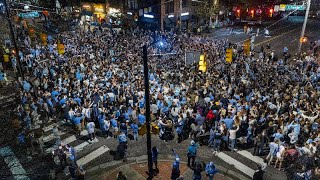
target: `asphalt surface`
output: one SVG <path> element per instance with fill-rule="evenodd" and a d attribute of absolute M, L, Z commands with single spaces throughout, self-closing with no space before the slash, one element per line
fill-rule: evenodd
<path fill-rule="evenodd" d="M 255 39 L 255 51 L 260 52 L 261 45 L 265 47 L 269 43 L 272 50 L 274 50 L 276 54 L 281 54 L 284 47 L 288 47 L 290 53 L 293 54 L 297 53 L 298 51 L 299 42 L 303 23 L 303 16 L 299 17 L 290 17 L 289 20 L 285 19 L 275 22 L 269 22 L 259 27 L 260 31 L 259 35 Z M 253 34 L 247 35 L 243 32 L 243 27 L 238 26 L 233 28 L 233 32 L 231 35 L 229 29 L 225 28 L 220 29 L 215 31 L 209 35 L 215 37 L 219 39 L 225 38 L 229 39 L 232 43 L 240 43 L 249 38 Z M 307 46 L 311 41 L 315 41 L 320 39 L 320 35 L 319 31 L 320 27 L 320 20 L 309 19 L 306 28 L 305 35 L 308 39 L 307 44 L 303 44 L 302 51 L 307 51 Z M 270 37 L 266 37 L 263 35 L 264 31 L 262 30 L 267 27 L 269 31 Z M 253 30 L 252 33 L 256 33 L 259 26 L 253 26 Z"/>

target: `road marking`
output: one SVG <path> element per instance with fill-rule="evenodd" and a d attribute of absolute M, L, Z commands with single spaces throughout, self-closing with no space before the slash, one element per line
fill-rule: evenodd
<path fill-rule="evenodd" d="M 67 137 L 67 138 L 62 140 L 61 142 L 66 145 L 67 144 L 69 144 L 77 140 L 76 136 L 75 135 L 71 135 L 73 136 Z M 46 137 L 44 137 L 44 142 L 47 142 L 55 138 L 53 134 L 50 135 Z M 90 143 L 86 142 L 81 144 L 80 144 L 78 148 L 81 149 Z M 81 131 L 80 135 L 84 136 L 88 135 L 88 131 L 86 130 L 82 130 L 84 131 Z M 51 147 L 47 149 L 46 150 L 47 153 L 51 153 L 54 149 L 56 147 L 53 147 L 55 146 Z M 59 134 L 62 135 L 62 133 Z M 64 132 L 63 134 L 65 134 Z"/>
<path fill-rule="evenodd" d="M 290 25 L 288 25 L 284 27 L 281 27 L 277 29 L 270 30 L 270 32 L 273 32 L 271 34 L 277 31 L 284 29 L 288 27 L 293 26 L 292 24 Z"/>
<path fill-rule="evenodd" d="M 257 156 L 253 156 L 249 151 L 243 150 L 241 151 L 237 151 L 237 153 L 243 156 L 244 156 L 252 161 L 253 161 L 258 164 L 262 165 L 265 164 L 263 159 Z"/>
<path fill-rule="evenodd" d="M 59 122 L 50 124 L 50 125 L 43 128 L 44 132 L 47 132 L 51 130 L 56 126 L 58 127 L 64 124 L 66 122 L 60 121 Z M 49 119 L 49 123 L 51 121 L 53 121 Z"/>
<path fill-rule="evenodd" d="M 10 95 L 0 97 L 0 101 L 1 100 L 8 98 L 8 99 L 12 97 L 13 96 L 16 96 L 16 93 L 13 93 L 9 94 Z M 13 98 L 15 99 L 16 97 Z"/>
<path fill-rule="evenodd" d="M 63 140 L 62 139 L 62 143 L 66 145 L 72 142 L 77 140 L 76 136 L 74 135 L 71 136 Z"/>
<path fill-rule="evenodd" d="M 0 104 L 1 107 L 5 107 L 9 105 L 7 104 L 11 105 L 9 104 L 13 102 L 16 100 L 16 97 L 11 97 L 13 98 L 9 98 L 4 101 L 3 100 Z M 6 104 L 8 105 L 5 105 Z"/>
<path fill-rule="evenodd" d="M 78 165 L 82 165 L 82 166 L 88 163 L 99 156 L 108 151 L 109 151 L 109 148 L 108 147 L 104 145 L 92 152 L 78 160 L 77 163 Z"/>
<path fill-rule="evenodd" d="M 88 135 L 88 131 L 86 130 L 84 130 L 79 133 L 81 134 L 79 135 L 84 136 Z"/>
<path fill-rule="evenodd" d="M 53 135 L 55 134 L 51 134 L 49 135 L 44 137 L 43 139 L 44 143 L 48 142 L 56 138 L 58 136 Z M 59 132 L 58 135 L 60 136 L 65 134 L 65 132 Z"/>
<path fill-rule="evenodd" d="M 47 132 L 51 130 L 56 126 L 58 125 L 55 123 L 52 124 L 43 128 L 44 132 Z"/>
<path fill-rule="evenodd" d="M 6 146 L 6 147 L 0 149 L 0 154 L 4 159 L 4 160 L 9 168 L 11 172 L 14 177 L 14 179 L 19 180 L 29 180 L 29 178 L 26 173 L 26 172 L 12 151 L 10 147 Z"/>
<path fill-rule="evenodd" d="M 229 164 L 234 165 L 234 167 L 250 177 L 253 177 L 253 175 L 255 171 L 244 164 L 238 161 L 233 158 L 222 152 L 220 152 L 215 155 L 217 156 L 221 159 Z"/>
<path fill-rule="evenodd" d="M 298 29 L 299 29 L 301 28 L 297 28 L 292 30 L 279 35 L 271 38 L 265 41 L 263 41 L 255 45 L 256 46 L 258 46 L 273 40 L 278 38 L 282 36 L 292 32 Z"/>
<path fill-rule="evenodd" d="M 90 144 L 91 143 L 89 143 L 86 141 L 81 144 L 73 148 L 77 151 L 75 152 L 77 152 L 81 151 L 84 147 Z"/>

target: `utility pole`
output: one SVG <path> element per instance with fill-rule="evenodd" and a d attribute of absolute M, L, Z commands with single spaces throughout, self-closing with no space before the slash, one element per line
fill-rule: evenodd
<path fill-rule="evenodd" d="M 21 62 L 19 56 L 19 52 L 18 47 L 16 41 L 16 40 L 13 29 L 10 16 L 10 11 L 6 1 L 8 0 L 4 0 L 4 5 L 6 10 L 7 18 L 7 19 L 9 26 L 11 37 L 12 40 L 14 45 L 15 50 L 15 54 L 18 67 L 18 71 L 23 80 L 24 80 L 24 74 L 22 69 Z"/>
<path fill-rule="evenodd" d="M 180 20 L 180 33 L 182 30 L 182 0 L 180 0 L 180 12 L 179 10 L 180 14 L 179 13 Z"/>
<path fill-rule="evenodd" d="M 148 180 L 152 180 L 153 176 L 153 164 L 152 160 L 151 143 L 151 139 L 150 118 L 150 109 L 149 90 L 149 85 L 148 66 L 147 47 L 147 45 L 144 45 L 143 48 L 143 57 L 144 75 L 145 94 L 146 106 L 146 120 L 147 138 L 147 146 L 148 164 Z"/>
<path fill-rule="evenodd" d="M 307 5 L 306 10 L 305 17 L 301 33 L 300 39 L 302 38 L 303 36 L 304 38 L 306 26 L 308 19 L 310 8 L 311 0 L 307 0 Z M 301 39 L 299 42 L 299 45 L 298 52 L 301 52 L 302 44 Z"/>

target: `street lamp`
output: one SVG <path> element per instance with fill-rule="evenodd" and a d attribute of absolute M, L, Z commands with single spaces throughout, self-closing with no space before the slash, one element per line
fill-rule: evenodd
<path fill-rule="evenodd" d="M 148 166 L 148 180 L 151 180 L 153 177 L 153 164 L 152 160 L 151 143 L 151 136 L 150 119 L 151 121 L 150 112 L 150 103 L 149 84 L 149 79 L 148 60 L 148 54 L 147 49 L 148 47 L 158 43 L 161 48 L 165 45 L 164 41 L 162 40 L 158 41 L 156 41 L 147 46 L 147 44 L 143 45 L 143 57 L 144 77 L 145 90 L 146 110 L 146 119 L 147 139 L 147 146 Z"/>
<path fill-rule="evenodd" d="M 144 75 L 145 92 L 146 106 L 146 120 L 147 138 L 147 146 L 148 164 L 148 179 L 152 180 L 151 179 L 153 178 L 153 166 L 152 157 L 151 146 L 151 142 L 150 123 L 150 109 L 149 90 L 149 81 L 148 66 L 147 47 L 146 43 L 143 47 L 143 57 Z"/>
<path fill-rule="evenodd" d="M 305 34 L 305 31 L 308 18 L 310 9 L 311 0 L 308 0 L 307 3 L 306 11 L 305 16 L 304 23 L 302 29 L 300 38 L 303 38 Z M 301 52 L 302 44 L 304 42 L 300 41 L 299 44 L 298 52 Z"/>

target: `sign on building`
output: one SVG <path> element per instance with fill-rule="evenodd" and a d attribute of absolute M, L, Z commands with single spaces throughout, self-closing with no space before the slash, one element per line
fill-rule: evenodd
<path fill-rule="evenodd" d="M 40 16 L 38 12 L 34 11 L 34 12 L 23 13 L 19 13 L 18 16 L 22 18 L 35 18 Z"/>

